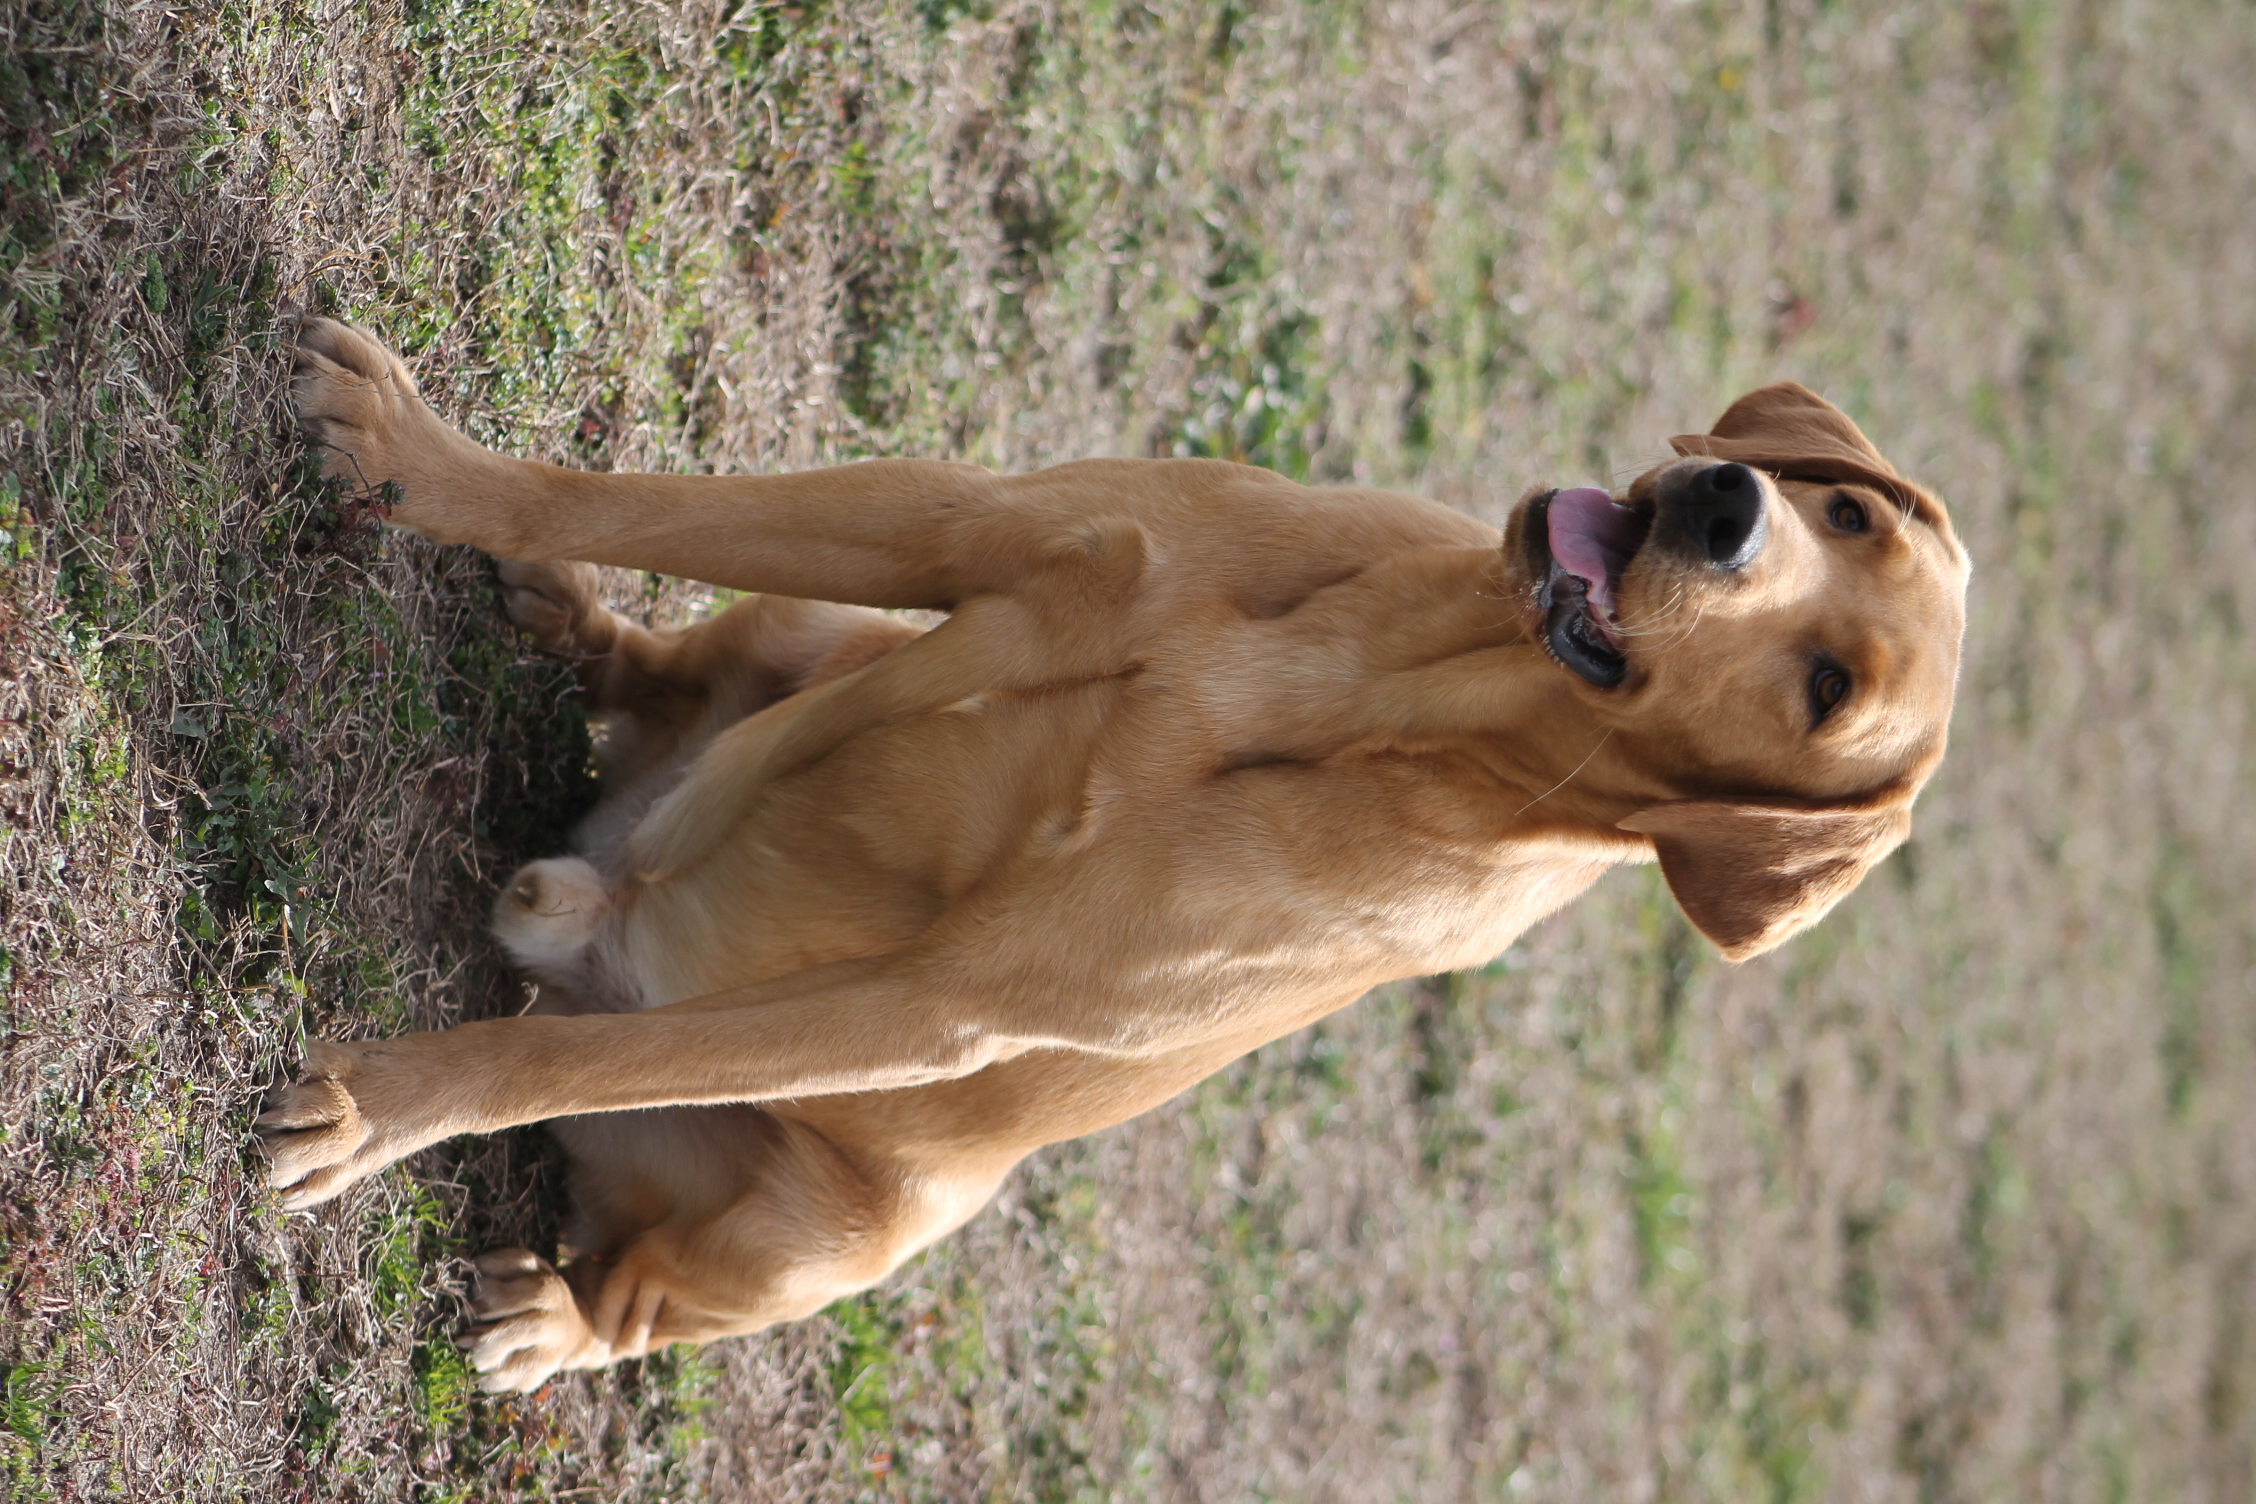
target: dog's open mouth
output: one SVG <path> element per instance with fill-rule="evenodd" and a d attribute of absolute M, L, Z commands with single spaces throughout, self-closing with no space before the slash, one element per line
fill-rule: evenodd
<path fill-rule="evenodd" d="M 1628 668 L 1616 621 L 1622 577 L 1650 531 L 1650 518 L 1639 510 L 1617 504 L 1606 491 L 1594 488 L 1558 490 L 1536 504 L 1542 509 L 1529 517 L 1530 550 L 1540 581 L 1538 601 L 1545 614 L 1545 638 L 1558 661 L 1599 688 L 1613 689 L 1623 681 Z"/>

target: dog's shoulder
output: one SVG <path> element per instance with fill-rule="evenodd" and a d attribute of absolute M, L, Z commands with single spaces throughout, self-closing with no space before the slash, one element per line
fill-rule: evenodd
<path fill-rule="evenodd" d="M 1260 467 L 1215 460 L 1082 460 L 1009 481 L 1019 516 L 1052 539 L 1051 550 L 1062 558 L 1083 553 L 1133 559 L 1143 587 L 1172 598 L 1185 587 L 1195 594 L 1218 591 L 1252 616 L 1268 616 L 1324 587 L 1408 554 L 1500 547 L 1499 530 L 1465 514 L 1416 496 L 1363 487 L 1306 485 Z"/>
<path fill-rule="evenodd" d="M 1006 483 L 1022 515 L 1043 515 L 1064 526 L 1095 516 L 1126 517 L 1160 533 L 1185 537 L 1243 532 L 1272 537 L 1306 532 L 1313 537 L 1344 537 L 1369 547 L 1457 547 L 1490 545 L 1500 538 L 1497 529 L 1461 512 L 1417 496 L 1360 486 L 1304 484 L 1259 466 L 1210 459 L 1093 459 L 1073 462 L 1012 478 Z"/>

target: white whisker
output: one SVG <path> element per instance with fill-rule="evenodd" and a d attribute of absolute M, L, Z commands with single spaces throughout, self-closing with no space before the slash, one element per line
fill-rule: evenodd
<path fill-rule="evenodd" d="M 1610 727 L 1580 763 L 1556 784 L 1517 810 L 1512 818 L 1515 820 L 1521 815 L 1564 787 L 1587 766 L 1612 736 L 1613 731 Z"/>

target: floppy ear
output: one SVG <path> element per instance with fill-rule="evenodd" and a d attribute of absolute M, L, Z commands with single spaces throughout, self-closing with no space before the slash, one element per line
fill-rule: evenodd
<path fill-rule="evenodd" d="M 1689 919 L 1732 962 L 1744 961 L 1769 950 L 1814 924 L 1861 881 L 1868 869 L 1908 837 L 1910 822 L 1908 804 L 1829 809 L 1688 800 L 1652 806 L 1620 822 L 1621 828 L 1649 836 L 1655 843 L 1666 882 Z"/>
<path fill-rule="evenodd" d="M 1764 387 L 1735 401 L 1707 435 L 1680 435 L 1670 441 L 1677 454 L 1744 463 L 1787 479 L 1862 481 L 1893 495 L 1908 484 L 1843 412 L 1804 386 L 1789 382 Z"/>
<path fill-rule="evenodd" d="M 1816 482 L 1849 482 L 1870 485 L 1929 526 L 1961 562 L 1964 558 L 1940 498 L 1898 472 L 1875 448 L 1846 414 L 1804 386 L 1786 381 L 1759 389 L 1735 401 L 1707 435 L 1679 435 L 1670 441 L 1678 455 L 1743 463 L 1782 479 Z"/>

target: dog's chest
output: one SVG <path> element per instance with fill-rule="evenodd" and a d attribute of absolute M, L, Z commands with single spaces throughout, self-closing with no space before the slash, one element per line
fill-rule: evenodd
<path fill-rule="evenodd" d="M 1476 784 L 1358 739 L 1351 729 L 1361 674 L 1352 643 L 1241 621 L 1142 637 L 1137 654 L 1101 673 L 967 696 L 909 722 L 871 730 L 842 751 L 806 803 L 827 809 L 885 869 L 948 903 L 1001 876 L 1036 885 L 1092 865 L 1134 867 L 1163 885 L 1172 873 L 1235 874 L 1215 885 L 1273 886 L 1283 869 L 1323 868 L 1325 885 L 1369 888 L 1372 902 L 1386 901 L 1455 862 L 1485 864 L 1498 825 Z"/>
<path fill-rule="evenodd" d="M 1051 663 L 1020 661 L 1012 683 L 952 696 L 861 728 L 817 762 L 774 784 L 751 819 L 674 895 L 653 894 L 645 918 L 676 909 L 695 935 L 667 921 L 669 954 L 729 957 L 696 969 L 776 972 L 899 947 L 969 904 L 1013 924 L 1083 933 L 1095 914 L 1126 923 L 1155 954 L 1119 960 L 1128 971 L 1240 950 L 1295 967 L 1308 956 L 1361 956 L 1373 967 L 1454 963 L 1499 941 L 1529 897 L 1548 909 L 1551 859 L 1499 850 L 1496 821 L 1476 782 L 1353 733 L 1353 706 L 1369 677 L 1354 634 L 1322 621 L 1256 620 L 1206 601 L 1177 602 L 1143 620 L 1080 623 L 1082 643 L 1102 624 L 1115 650 Z"/>

